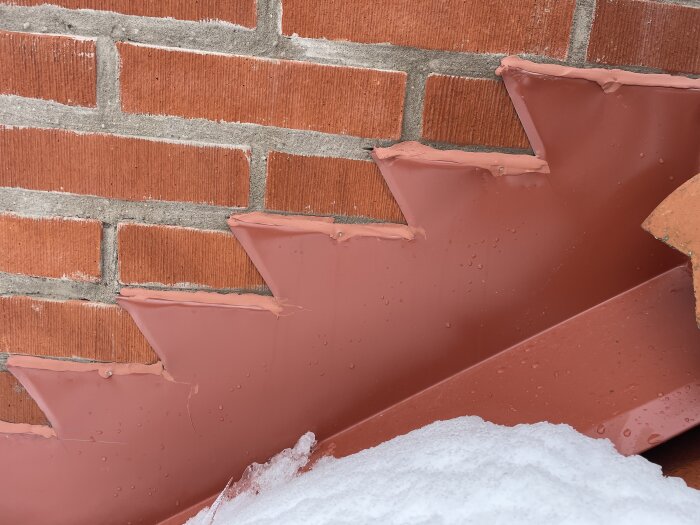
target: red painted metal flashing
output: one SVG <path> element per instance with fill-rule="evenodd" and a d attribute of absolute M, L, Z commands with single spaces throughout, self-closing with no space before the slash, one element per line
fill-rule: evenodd
<path fill-rule="evenodd" d="M 537 156 L 436 151 L 412 142 L 374 151 L 374 156 L 409 225 L 338 225 L 325 220 L 256 213 L 231 217 L 230 226 L 274 293 L 274 298 L 179 292 L 125 291 L 120 299 L 162 360 L 161 368 L 120 373 L 108 367 L 74 367 L 62 361 L 9 359 L 8 366 L 46 413 L 57 436 L 45 437 L 32 432 L 0 434 L 0 463 L 9 474 L 0 479 L 0 515 L 14 525 L 48 523 L 55 525 L 157 523 L 217 492 L 251 462 L 265 460 L 310 429 L 338 454 L 383 437 L 375 428 L 356 438 L 360 422 L 388 409 L 398 417 L 385 427 L 392 432 L 411 427 L 399 414 L 418 398 L 430 401 L 415 413 L 426 419 L 442 414 L 475 413 L 506 424 L 544 419 L 571 423 L 581 430 L 610 438 L 625 452 L 637 452 L 696 424 L 694 410 L 700 371 L 700 335 L 692 317 L 690 280 L 683 255 L 656 241 L 638 226 L 661 201 L 700 169 L 700 81 L 621 74 L 612 88 L 603 73 L 506 59 L 500 71 Z M 454 388 L 432 398 L 436 383 Z"/>
<path fill-rule="evenodd" d="M 497 424 L 511 425 L 544 421 L 569 424 L 588 436 L 609 438 L 623 454 L 640 453 L 675 436 L 700 422 L 700 332 L 693 321 L 692 308 L 693 299 L 690 272 L 685 265 L 669 271 L 555 326 L 459 373 L 319 443 L 314 457 L 330 454 L 340 457 L 354 453 L 433 422 L 466 415 L 478 415 Z"/>

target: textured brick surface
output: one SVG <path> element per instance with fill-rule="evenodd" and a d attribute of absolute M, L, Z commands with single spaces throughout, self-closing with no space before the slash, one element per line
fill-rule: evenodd
<path fill-rule="evenodd" d="M 60 36 L 27 34 L 0 31 L 0 94 L 10 94 L 26 97 L 53 100 L 67 105 L 96 106 L 96 62 L 94 41 Z"/>
<path fill-rule="evenodd" d="M 13 423 L 47 424 L 46 418 L 41 410 L 18 381 L 8 372 L 0 372 L 0 421 L 5 421 Z"/>
<path fill-rule="evenodd" d="M 101 262 L 100 257 L 101 249 L 102 227 L 98 221 L 61 219 L 36 219 L 4 214 L 0 216 L 0 271 L 43 277 L 66 278 L 85 281 L 97 281 L 101 274 Z"/>
<path fill-rule="evenodd" d="M 346 40 L 367 43 L 387 43 L 431 49 L 476 52 L 521 53 L 538 53 L 563 59 L 566 55 L 575 0 L 521 0 L 513 1 L 491 0 L 384 0 L 283 0 L 283 34 L 335 40 Z"/>
<path fill-rule="evenodd" d="M 251 288 L 261 286 L 264 282 L 240 245 L 229 232 L 206 231 L 175 227 L 122 224 L 118 230 L 119 262 L 120 281 L 124 283 L 160 283 L 168 285 L 196 284 L 217 288 Z"/>
<path fill-rule="evenodd" d="M 120 44 L 122 101 L 123 110 L 132 113 L 168 114 L 186 117 L 249 123 L 379 138 L 398 138 L 400 133 L 406 74 L 366 69 L 326 66 L 301 62 L 270 60 L 245 57 L 183 52 L 158 48 Z"/>
<path fill-rule="evenodd" d="M 183 201 L 242 207 L 247 205 L 249 188 L 248 161 L 245 150 L 178 144 L 98 134 L 79 134 L 57 130 L 22 128 L 7 128 L 0 126 L 0 186 L 20 187 L 31 189 L 95 195 L 130 200 L 160 200 Z"/>
<path fill-rule="evenodd" d="M 158 359 L 127 313 L 118 306 L 79 301 L 68 301 L 64 302 L 34 299 L 22 296 L 0 297 L 0 352 L 4 352 L 59 357 L 69 357 L 74 356 L 102 361 L 133 362 L 153 363 Z"/>
<path fill-rule="evenodd" d="M 153 17 L 169 17 L 182 20 L 220 20 L 248 27 L 254 27 L 256 19 L 256 0 L 230 0 L 226 1 L 214 0 L 90 0 L 4 0 L 0 3 L 30 6 L 45 4 L 50 4 L 68 8 L 112 11 L 125 14 Z"/>
<path fill-rule="evenodd" d="M 598 0 L 588 51 L 588 57 L 590 61 L 608 64 L 639 65 L 654 67 L 676 72 L 700 73 L 700 2 L 696 8 L 677 5 L 637 0 Z"/>
<path fill-rule="evenodd" d="M 405 222 L 402 214 L 374 162 L 347 159 L 299 156 L 272 151 L 268 160 L 267 192 L 265 202 L 268 209 L 280 210 L 316 214 L 330 214 L 372 217 L 389 221 Z"/>
<path fill-rule="evenodd" d="M 471 144 L 523 148 L 529 147 L 527 139 L 502 82 L 483 79 L 470 79 L 450 76 L 432 75 L 427 79 L 423 119 L 423 137 L 427 140 L 460 144 Z"/>

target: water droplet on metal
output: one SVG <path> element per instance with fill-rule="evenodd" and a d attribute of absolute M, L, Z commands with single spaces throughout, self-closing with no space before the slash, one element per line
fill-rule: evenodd
<path fill-rule="evenodd" d="M 656 433 L 652 433 L 647 439 L 648 444 L 657 444 L 661 442 L 661 435 Z"/>

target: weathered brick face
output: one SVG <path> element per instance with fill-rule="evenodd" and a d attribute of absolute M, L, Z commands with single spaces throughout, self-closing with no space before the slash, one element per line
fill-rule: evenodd
<path fill-rule="evenodd" d="M 401 127 L 405 80 L 405 73 L 320 65 L 303 62 L 269 60 L 246 57 L 199 54 L 123 44 L 119 46 L 122 65 L 121 73 L 122 107 L 125 112 L 175 115 L 190 118 L 202 118 L 352 135 L 375 138 L 399 138 Z"/>
<path fill-rule="evenodd" d="M 244 208 L 248 204 L 249 182 L 249 165 L 246 149 L 167 142 L 103 134 L 89 134 L 50 129 L 8 128 L 0 125 L 0 185 L 36 190 L 100 196 L 135 201 L 154 200 L 191 202 Z"/>
<path fill-rule="evenodd" d="M 687 6 L 661 3 L 643 0 L 598 0 L 588 51 L 588 59 L 594 63 L 639 65 L 663 69 L 672 72 L 700 73 L 700 9 Z"/>
<path fill-rule="evenodd" d="M 420 0 L 391 0 L 380 2 L 372 0 L 286 0 L 284 4 L 282 26 L 284 35 L 298 34 L 303 37 L 353 41 L 364 43 L 385 43 L 436 50 L 496 53 L 524 53 L 543 54 L 559 58 L 566 57 L 574 0 L 521 0 L 513 2 L 486 0 L 446 0 L 439 2 Z"/>
<path fill-rule="evenodd" d="M 96 49 L 94 40 L 0 31 L 0 79 L 0 94 L 4 94 L 55 101 L 67 105 L 96 106 Z"/>
<path fill-rule="evenodd" d="M 127 313 L 117 306 L 84 301 L 62 301 L 39 299 L 21 296 L 0 297 L 0 322 L 3 329 L 0 333 L 0 352 L 60 357 L 75 357 L 100 361 L 132 362 L 151 363 L 158 359 Z"/>
<path fill-rule="evenodd" d="M 503 53 L 525 54 L 536 61 L 558 61 L 577 66 L 636 67 L 700 74 L 700 7 L 688 1 L 606 0 L 579 3 L 574 0 L 234 0 L 159 0 L 0 0 L 0 420 L 44 423 L 43 414 L 2 367 L 6 353 L 148 363 L 158 359 L 129 317 L 111 301 L 121 286 L 146 286 L 162 289 L 264 290 L 264 280 L 224 224 L 228 215 L 240 209 L 338 216 L 342 219 L 404 222 L 404 216 L 367 152 L 375 146 L 413 139 L 445 148 L 529 149 L 529 144 L 503 85 L 492 73 Z"/>
<path fill-rule="evenodd" d="M 529 145 L 525 134 L 501 81 L 482 79 L 470 79 L 451 76 L 433 75 L 427 79 L 423 118 L 422 137 L 430 141 L 458 144 L 472 144 L 520 148 L 525 148 Z"/>
<path fill-rule="evenodd" d="M 217 288 L 255 288 L 263 285 L 262 279 L 236 240 L 229 233 L 214 231 L 205 231 L 186 228 L 124 224 L 119 227 L 118 236 L 120 282 L 127 284 L 138 284 L 155 283 L 176 286 L 187 286 L 194 285 Z"/>
<path fill-rule="evenodd" d="M 102 228 L 99 222 L 91 220 L 63 219 L 38 219 L 5 214 L 0 214 L 0 271 L 40 277 L 62 278 L 80 281 L 98 281 L 101 275 L 101 248 Z"/>
<path fill-rule="evenodd" d="M 272 210 L 290 211 L 308 214 L 362 216 L 377 218 L 392 222 L 404 222 L 402 213 L 374 163 L 369 161 L 292 155 L 273 151 L 269 156 L 267 167 L 268 174 L 266 198 L 266 207 Z"/>

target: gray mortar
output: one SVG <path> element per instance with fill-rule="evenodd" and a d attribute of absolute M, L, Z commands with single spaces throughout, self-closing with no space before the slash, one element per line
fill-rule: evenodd
<path fill-rule="evenodd" d="M 586 63 L 590 32 L 595 14 L 595 0 L 576 0 L 576 3 L 573 17 L 568 54 L 568 59 L 570 63 L 578 65 Z"/>
<path fill-rule="evenodd" d="M 429 74 L 444 74 L 475 78 L 496 79 L 494 72 L 504 54 L 485 54 L 427 50 L 384 44 L 362 44 L 281 36 L 281 0 L 257 0 L 257 29 L 253 30 L 221 22 L 192 22 L 134 16 L 87 10 L 73 10 L 45 5 L 33 7 L 0 5 L 0 30 L 59 34 L 95 38 L 97 51 L 97 108 L 84 108 L 13 96 L 0 96 L 0 125 L 62 129 L 90 133 L 109 133 L 125 136 L 249 148 L 251 179 L 248 210 L 264 209 L 267 158 L 270 151 L 367 160 L 372 147 L 389 145 L 395 141 L 364 138 L 241 123 L 231 123 L 166 116 L 126 114 L 121 112 L 119 82 L 119 59 L 115 43 L 121 41 L 184 49 L 303 61 L 331 65 L 349 66 L 406 72 L 407 82 L 401 140 L 418 140 L 421 134 L 424 87 Z M 103 223 L 102 259 L 103 277 L 99 283 L 83 283 L 61 279 L 48 279 L 0 273 L 0 295 L 18 294 L 55 299 L 82 299 L 111 303 L 119 289 L 116 232 L 118 224 L 124 222 L 171 225 L 227 232 L 226 217 L 243 209 L 189 203 L 149 201 L 141 202 L 0 187 L 0 211 L 33 217 L 63 216 L 96 219 Z M 577 0 L 571 34 L 568 63 L 585 68 L 588 35 L 594 14 L 595 0 Z M 494 151 L 531 154 L 531 150 L 455 145 L 437 143 L 432 146 L 470 151 Z M 246 291 L 270 294 L 266 288 L 254 290 L 215 289 L 194 286 L 181 289 L 204 289 L 223 292 Z M 373 222 L 369 217 L 335 217 L 339 222 Z M 667 3 L 700 6 L 698 0 L 666 0 Z M 561 63 L 548 57 L 521 55 L 539 62 Z M 652 68 L 626 67 L 630 71 L 659 72 Z M 145 287 L 174 289 L 155 284 Z M 5 366 L 0 353 L 0 370 Z"/>

